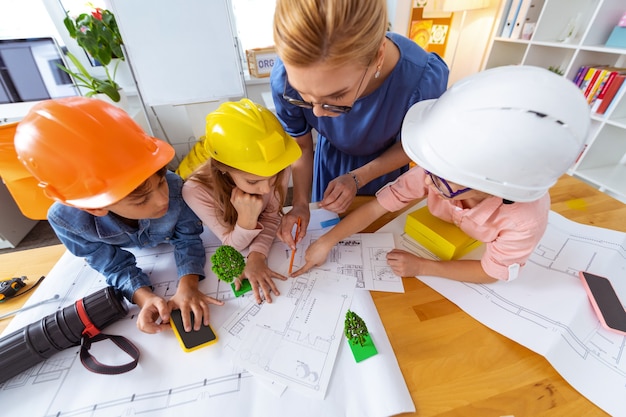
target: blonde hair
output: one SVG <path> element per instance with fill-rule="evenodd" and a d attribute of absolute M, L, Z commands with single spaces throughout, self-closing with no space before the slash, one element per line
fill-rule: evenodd
<path fill-rule="evenodd" d="M 277 0 L 274 18 L 274 40 L 277 53 L 284 62 L 290 65 L 301 67 L 323 62 L 332 66 L 339 66 L 348 62 L 357 62 L 365 66 L 374 59 L 384 38 L 388 24 L 386 4 L 386 0 Z"/>
<path fill-rule="evenodd" d="M 243 172 L 237 169 L 211 158 L 197 169 L 186 180 L 199 182 L 209 188 L 216 202 L 217 218 L 223 226 L 233 230 L 237 222 L 238 214 L 236 210 L 230 201 L 233 188 L 236 186 L 229 172 L 237 171 Z M 273 191 L 277 197 L 278 203 L 277 207 L 270 207 L 266 208 L 271 211 L 277 211 L 281 217 L 286 194 L 286 191 L 282 185 L 285 172 L 285 168 L 276 174 L 275 187 Z"/>

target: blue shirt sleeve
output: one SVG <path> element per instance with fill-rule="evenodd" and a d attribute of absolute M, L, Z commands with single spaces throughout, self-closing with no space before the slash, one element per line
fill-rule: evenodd
<path fill-rule="evenodd" d="M 94 216 L 82 210 L 57 203 L 53 204 L 48 213 L 48 220 L 59 238 L 69 251 L 76 256 L 85 258 L 88 264 L 106 278 L 106 282 L 122 292 L 130 302 L 135 291 L 141 287 L 151 285 L 149 277 L 136 265 L 136 259 L 133 253 L 123 248 L 132 248 L 153 247 L 163 243 L 173 244 L 178 278 L 190 274 L 197 274 L 202 280 L 205 275 L 204 268 L 206 260 L 206 253 L 200 235 L 203 230 L 201 221 L 182 199 L 182 178 L 169 171 L 166 176 L 168 182 L 170 203 L 167 213 L 161 218 L 140 220 L 138 229 L 127 226 L 110 214 L 102 217 Z"/>
<path fill-rule="evenodd" d="M 104 276 L 108 285 L 112 286 L 121 291 L 125 298 L 132 302 L 133 293 L 142 286 L 151 286 L 149 278 L 136 264 L 136 258 L 132 253 L 118 246 L 98 240 L 90 239 L 93 235 L 93 216 L 81 210 L 56 203 L 49 209 L 48 220 L 59 239 L 73 255 L 84 258 L 89 265 Z"/>
<path fill-rule="evenodd" d="M 204 268 L 206 261 L 206 252 L 200 235 L 203 231 L 203 226 L 201 221 L 191 209 L 186 204 L 179 192 L 181 209 L 178 221 L 175 228 L 174 235 L 170 243 L 174 245 L 175 249 L 174 254 L 177 267 L 177 273 L 179 277 L 190 274 L 198 274 L 201 280 L 205 278 Z"/>

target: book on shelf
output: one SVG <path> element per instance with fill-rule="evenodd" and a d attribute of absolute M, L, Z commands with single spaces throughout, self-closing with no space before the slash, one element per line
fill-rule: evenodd
<path fill-rule="evenodd" d="M 506 38 L 510 38 L 515 24 L 518 12 L 522 2 L 522 0 L 511 0 L 506 17 L 504 26 L 502 30 L 501 37 Z"/>
<path fill-rule="evenodd" d="M 599 69 L 596 73 L 597 75 L 592 85 L 590 85 L 589 91 L 586 96 L 587 102 L 591 105 L 598 96 L 606 81 L 608 76 L 611 71 L 607 69 Z"/>
<path fill-rule="evenodd" d="M 616 95 L 617 91 L 624 82 L 624 77 L 626 77 L 626 68 L 606 65 L 582 65 L 579 69 L 574 77 L 573 81 L 580 89 L 590 106 L 591 110 L 597 114 L 604 114 Z"/>
<path fill-rule="evenodd" d="M 584 78 L 586 74 L 589 69 L 589 66 L 584 66 L 584 65 L 579 68 L 579 69 L 573 81 L 578 87 L 580 87 Z"/>
<path fill-rule="evenodd" d="M 539 19 L 545 0 L 531 0 L 525 18 L 522 23 L 522 27 L 520 37 L 522 39 L 529 40 L 532 36 L 535 27 Z"/>
<path fill-rule="evenodd" d="M 614 79 L 618 74 L 618 70 L 614 69 L 612 70 L 608 70 L 602 82 L 591 101 L 590 100 L 591 109 L 595 112 L 601 103 L 604 98 L 609 87 Z"/>
<path fill-rule="evenodd" d="M 580 89 L 583 93 L 586 98 L 587 96 L 588 91 L 587 90 L 590 86 L 590 84 L 594 81 L 594 76 L 597 76 L 597 72 L 598 68 L 597 66 L 589 66 L 589 68 L 586 73 L 580 85 L 579 86 Z"/>
<path fill-rule="evenodd" d="M 617 101 L 614 97 L 618 97 L 621 95 L 622 91 L 626 85 L 625 81 L 626 77 L 626 74 L 617 74 L 613 79 L 607 89 L 602 99 L 598 99 L 595 103 L 599 102 L 596 107 L 595 112 L 597 114 L 604 114 L 610 111 Z"/>
<path fill-rule="evenodd" d="M 510 38 L 513 39 L 519 39 L 521 34 L 522 28 L 525 21 L 526 17 L 528 11 L 532 0 L 521 0 L 516 18 L 512 28 Z"/>

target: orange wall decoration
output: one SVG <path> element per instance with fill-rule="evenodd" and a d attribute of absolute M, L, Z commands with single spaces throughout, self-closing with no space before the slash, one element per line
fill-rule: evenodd
<path fill-rule="evenodd" d="M 447 44 L 449 31 L 451 23 L 452 17 L 442 18 L 423 18 L 423 7 L 417 7 L 412 9 L 408 37 L 428 51 L 436 53 L 443 58 Z"/>

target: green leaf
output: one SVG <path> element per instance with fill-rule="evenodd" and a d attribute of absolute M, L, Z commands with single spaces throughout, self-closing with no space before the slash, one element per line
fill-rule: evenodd
<path fill-rule="evenodd" d="M 69 34 L 71 38 L 75 39 L 76 37 L 76 28 L 73 21 L 70 19 L 68 15 L 67 14 L 63 21 L 64 25 L 68 31 Z"/>
<path fill-rule="evenodd" d="M 98 88 L 98 90 L 102 93 L 106 94 L 111 100 L 115 102 L 119 102 L 120 100 L 120 95 L 117 86 L 113 86 L 108 83 L 104 82 Z"/>

